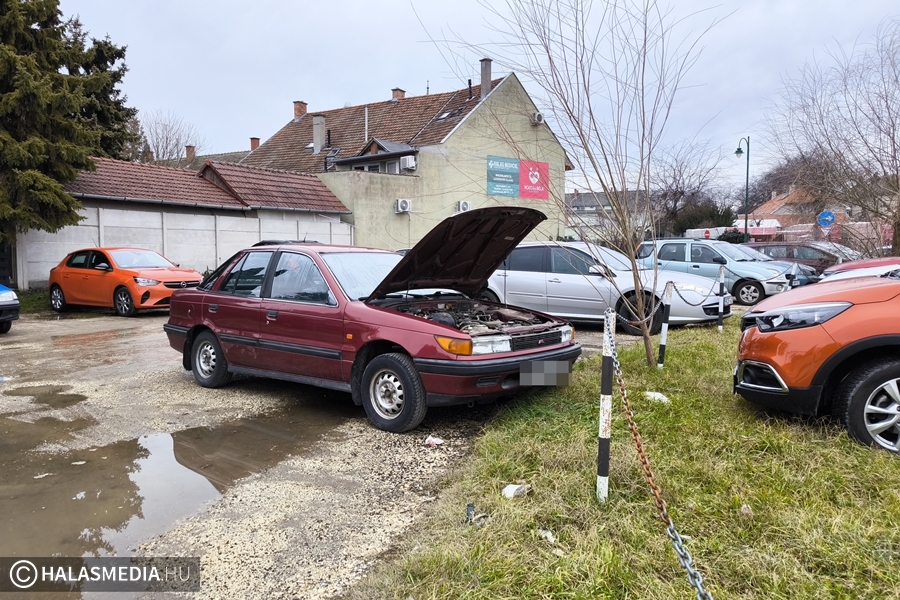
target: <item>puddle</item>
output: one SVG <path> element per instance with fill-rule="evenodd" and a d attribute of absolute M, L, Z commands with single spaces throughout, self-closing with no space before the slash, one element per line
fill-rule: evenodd
<path fill-rule="evenodd" d="M 3 395 L 12 396 L 32 396 L 35 402 L 46 405 L 54 409 L 61 409 L 69 407 L 79 403 L 87 399 L 86 396 L 78 394 L 63 394 L 72 387 L 70 386 L 61 386 L 48 385 L 44 386 L 21 387 L 5 391 Z"/>
<path fill-rule="evenodd" d="M 215 500 L 240 478 L 269 469 L 290 455 L 302 455 L 325 433 L 342 422 L 353 407 L 329 398 L 293 403 L 278 413 L 228 422 L 215 427 L 192 428 L 171 434 L 157 433 L 103 447 L 60 454 L 37 453 L 28 450 L 53 437 L 61 438 L 87 425 L 42 419 L 31 424 L 0 417 L 0 556 L 82 556 L 131 555 L 143 540 L 166 531 L 178 520 L 198 512 L 204 504 Z"/>

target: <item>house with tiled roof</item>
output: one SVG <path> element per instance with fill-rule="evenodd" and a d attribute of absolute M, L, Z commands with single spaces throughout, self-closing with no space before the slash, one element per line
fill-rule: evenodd
<path fill-rule="evenodd" d="M 564 178 L 567 162 L 565 152 L 515 74 L 492 80 L 490 59 L 481 60 L 481 82 L 453 91 L 409 97 L 403 89 L 394 87 L 388 100 L 327 110 L 310 111 L 306 102 L 294 101 L 292 118 L 284 127 L 241 160 L 240 165 L 316 174 L 352 213 L 342 218 L 353 225 L 356 244 L 392 249 L 410 247 L 442 219 L 458 211 L 487 206 L 504 205 L 528 206 L 542 211 L 549 217 L 531 236 L 537 239 L 554 239 L 565 231 Z"/>
<path fill-rule="evenodd" d="M 295 173 L 211 161 L 207 161 L 199 171 L 95 157 L 96 170 L 81 172 L 76 180 L 65 185 L 66 190 L 81 202 L 81 222 L 54 233 L 33 230 L 18 235 L 16 247 L 15 281 L 20 289 L 45 285 L 50 271 L 67 253 L 80 248 L 98 246 L 125 246 L 147 248 L 161 253 L 175 262 L 202 272 L 215 267 L 235 252 L 264 239 L 302 239 L 341 244 L 354 244 L 352 227 L 340 219 L 351 211 L 315 175 Z"/>

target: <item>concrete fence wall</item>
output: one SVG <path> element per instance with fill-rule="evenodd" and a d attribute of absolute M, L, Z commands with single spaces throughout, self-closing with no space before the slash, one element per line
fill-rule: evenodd
<path fill-rule="evenodd" d="M 200 213 L 193 209 L 171 206 L 159 207 L 123 206 L 115 203 L 93 203 L 83 200 L 84 208 L 78 212 L 85 218 L 77 225 L 66 227 L 56 233 L 35 231 L 19 234 L 16 247 L 16 279 L 20 289 L 46 286 L 51 268 L 57 265 L 68 252 L 87 247 L 137 247 L 156 250 L 177 264 L 202 272 L 214 268 L 234 253 L 263 239 L 296 239 L 348 245 L 355 243 L 351 224 L 341 222 L 336 216 L 311 213 L 273 210 L 240 212 L 211 210 Z"/>

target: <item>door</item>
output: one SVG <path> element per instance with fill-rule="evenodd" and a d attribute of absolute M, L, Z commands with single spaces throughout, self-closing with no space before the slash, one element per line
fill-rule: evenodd
<path fill-rule="evenodd" d="M 590 273 L 591 267 L 597 266 L 595 260 L 590 256 L 576 249 L 563 247 L 551 247 L 550 252 L 550 271 L 547 275 L 547 313 L 573 319 L 599 320 L 603 318 L 606 308 L 614 305 L 618 295 L 611 280 L 613 273 L 601 265 L 602 273 Z"/>
<path fill-rule="evenodd" d="M 687 272 L 687 242 L 666 242 L 661 245 L 658 251 L 657 257 L 659 269 L 682 272 Z M 653 268 L 651 263 L 650 268 Z"/>
<path fill-rule="evenodd" d="M 104 252 L 93 250 L 90 255 L 87 265 L 82 277 L 81 290 L 84 303 L 97 306 L 114 306 L 113 293 L 119 282 L 118 278 L 111 269 L 112 264 L 108 256 Z M 140 299 L 133 299 L 136 304 Z"/>
<path fill-rule="evenodd" d="M 59 283 L 67 302 L 71 304 L 81 304 L 85 302 L 84 295 L 85 282 L 87 278 L 86 273 L 90 251 L 86 250 L 73 253 L 62 269 L 59 278 Z"/>
<path fill-rule="evenodd" d="M 708 245 L 700 243 L 691 243 L 691 259 L 686 270 L 688 273 L 707 277 L 714 280 L 718 279 L 720 267 L 727 260 L 722 255 Z M 720 260 L 717 264 L 716 259 Z"/>
<path fill-rule="evenodd" d="M 262 302 L 260 333 L 260 355 L 263 368 L 274 371 L 318 379 L 341 381 L 341 349 L 343 341 L 343 325 L 342 312 L 333 293 L 318 267 L 309 255 L 284 251 L 279 257 L 272 278 L 271 291 Z"/>
<path fill-rule="evenodd" d="M 501 272 L 497 274 L 502 278 L 502 290 L 507 303 L 512 305 L 539 311 L 546 312 L 547 308 L 547 276 L 549 257 L 549 248 L 543 245 L 522 247 L 514 249 L 504 264 L 506 269 L 501 266 Z"/>
<path fill-rule="evenodd" d="M 218 337 L 227 361 L 232 365 L 259 368 L 261 364 L 259 356 L 259 335 L 262 295 L 272 251 L 249 252 L 242 257 L 223 280 L 217 291 L 209 294 L 204 298 L 203 319 L 212 326 Z"/>

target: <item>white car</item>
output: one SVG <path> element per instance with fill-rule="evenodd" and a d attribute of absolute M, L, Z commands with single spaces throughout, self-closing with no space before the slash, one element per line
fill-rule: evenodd
<path fill-rule="evenodd" d="M 619 252 L 583 242 L 549 242 L 528 242 L 519 244 L 489 279 L 488 289 L 481 294 L 482 298 L 536 310 L 573 321 L 590 322 L 602 321 L 606 308 L 613 307 L 624 319 L 633 320 L 622 297 L 635 297 L 634 279 L 629 260 Z M 646 290 L 653 290 L 655 308 L 662 299 L 666 283 L 671 280 L 677 288 L 671 299 L 670 324 L 683 324 L 715 321 L 718 317 L 719 298 L 716 294 L 718 283 L 708 278 L 679 272 L 642 269 L 639 273 Z M 724 300 L 724 317 L 730 317 L 733 298 L 727 291 Z M 652 322 L 651 333 L 659 332 L 663 310 L 658 310 Z M 638 327 L 622 323 L 623 330 L 633 335 L 641 333 Z"/>
<path fill-rule="evenodd" d="M 840 271 L 824 276 L 820 281 L 820 283 L 859 277 L 878 276 L 883 276 L 889 273 L 900 269 L 900 258 L 897 263 L 893 264 Z"/>

